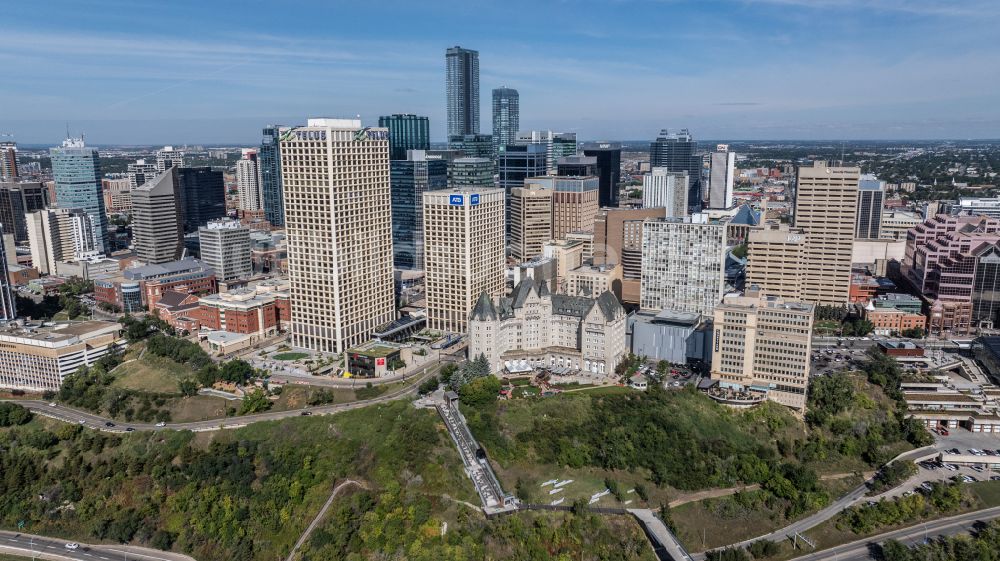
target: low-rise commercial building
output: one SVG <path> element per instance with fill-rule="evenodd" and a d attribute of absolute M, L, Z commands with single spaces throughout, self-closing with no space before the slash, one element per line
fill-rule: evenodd
<path fill-rule="evenodd" d="M 30 391 L 58 391 L 65 377 L 76 372 L 81 366 L 90 366 L 109 353 L 124 348 L 126 344 L 121 335 L 122 326 L 116 322 L 96 321 L 85 321 L 51 326 L 10 326 L 0 331 L 0 388 Z"/>
<path fill-rule="evenodd" d="M 205 296 L 199 300 L 198 309 L 193 314 L 202 328 L 247 334 L 255 334 L 267 337 L 287 328 L 290 317 L 290 307 L 287 282 L 282 290 L 268 285 L 242 289 Z"/>
<path fill-rule="evenodd" d="M 629 315 L 627 323 L 628 346 L 633 355 L 646 357 L 650 360 L 665 360 L 674 364 L 685 364 L 690 361 L 700 361 L 708 364 L 711 360 L 711 351 L 712 325 L 711 318 L 697 314 L 676 312 L 665 310 L 658 313 L 643 311 Z"/>

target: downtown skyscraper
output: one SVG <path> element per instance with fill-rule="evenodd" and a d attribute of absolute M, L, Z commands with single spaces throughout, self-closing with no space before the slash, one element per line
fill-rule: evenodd
<path fill-rule="evenodd" d="M 389 132 L 389 144 L 390 160 L 406 160 L 408 150 L 430 150 L 429 118 L 411 114 L 394 114 L 387 116 L 380 116 L 378 126 L 387 128 Z"/>
<path fill-rule="evenodd" d="M 669 171 L 678 172 L 684 171 L 688 172 L 689 182 L 689 206 L 694 210 L 700 210 L 702 164 L 701 157 L 696 155 L 697 144 L 693 137 L 687 129 L 682 129 L 678 132 L 672 133 L 664 128 L 650 146 L 650 164 L 651 168 L 664 167 Z"/>
<path fill-rule="evenodd" d="M 504 87 L 492 89 L 493 156 L 493 160 L 497 158 L 499 147 L 514 143 L 519 129 L 519 94 L 516 89 Z"/>
<path fill-rule="evenodd" d="M 294 128 L 282 137 L 280 146 L 288 256 L 288 274 L 291 292 L 291 320 L 292 344 L 320 351 L 340 353 L 369 339 L 375 329 L 395 319 L 391 198 L 388 130 L 381 128 L 363 128 L 359 119 L 309 119 L 307 126 Z"/>
<path fill-rule="evenodd" d="M 478 134 L 480 130 L 480 105 L 479 66 L 478 51 L 466 49 L 457 46 L 446 49 L 446 87 L 447 109 L 447 132 L 449 136 L 455 135 Z"/>
<path fill-rule="evenodd" d="M 62 208 L 82 209 L 90 219 L 96 251 L 103 253 L 110 250 L 107 217 L 105 211 L 102 184 L 102 175 L 99 155 L 97 149 L 86 147 L 83 138 L 69 138 L 64 141 L 61 147 L 50 149 L 57 204 Z"/>
<path fill-rule="evenodd" d="M 277 125 L 269 125 L 263 129 L 261 143 L 258 153 L 258 163 L 264 215 L 265 219 L 273 226 L 279 227 L 284 225 L 284 210 L 280 160 L 280 137 L 289 128 Z"/>

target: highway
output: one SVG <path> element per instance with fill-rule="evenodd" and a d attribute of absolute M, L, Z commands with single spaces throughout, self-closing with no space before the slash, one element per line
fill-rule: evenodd
<path fill-rule="evenodd" d="M 78 549 L 72 550 L 65 547 L 68 542 L 64 540 L 8 531 L 0 531 L 0 553 L 31 558 L 33 553 L 35 558 L 40 559 L 86 561 L 195 561 L 194 558 L 182 554 L 132 546 L 100 545 L 93 545 L 80 543 Z"/>
<path fill-rule="evenodd" d="M 925 538 L 932 538 L 938 536 L 947 536 L 971 532 L 976 522 L 991 520 L 1000 517 L 1000 507 L 993 508 L 976 511 L 886 533 L 794 558 L 794 561 L 860 561 L 873 559 L 870 554 L 872 544 L 883 543 L 888 540 L 895 539 L 907 545 L 911 545 L 922 542 Z"/>
<path fill-rule="evenodd" d="M 312 415 L 328 415 L 386 402 L 416 394 L 419 384 L 428 377 L 437 373 L 441 365 L 437 364 L 409 378 L 409 385 L 374 398 L 347 403 L 316 406 L 285 411 L 274 411 L 202 421 L 179 423 L 167 423 L 162 428 L 150 423 L 122 422 L 59 404 L 53 405 L 49 402 L 41 400 L 13 400 L 39 415 L 108 432 L 121 433 L 135 431 L 188 430 L 195 432 L 201 432 L 240 428 L 256 422 L 277 420 L 301 416 L 306 412 Z M 115 426 L 107 426 L 110 422 Z"/>

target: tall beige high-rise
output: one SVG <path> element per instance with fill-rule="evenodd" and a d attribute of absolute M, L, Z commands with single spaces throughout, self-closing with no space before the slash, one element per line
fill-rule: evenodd
<path fill-rule="evenodd" d="M 307 126 L 290 129 L 281 137 L 281 158 L 290 287 L 292 341 L 294 345 L 322 351 L 340 353 L 369 339 L 373 330 L 395 318 L 392 254 L 388 131 L 384 128 L 362 128 L 359 119 L 309 119 Z"/>
<path fill-rule="evenodd" d="M 510 230 L 510 251 L 511 257 L 519 261 L 526 261 L 541 254 L 545 243 L 553 238 L 552 233 L 552 224 L 553 212 L 552 205 L 553 193 L 551 189 L 532 186 L 521 188 L 515 188 L 511 189 Z"/>
<path fill-rule="evenodd" d="M 800 266 L 801 282 L 799 300 L 814 304 L 829 305 L 839 305 L 848 302 L 851 277 L 852 254 L 857 210 L 858 189 L 861 170 L 857 167 L 831 167 L 824 161 L 815 161 L 812 167 L 799 166 L 795 196 L 794 226 L 803 230 L 806 237 Z"/>
<path fill-rule="evenodd" d="M 166 263 L 180 258 L 183 250 L 183 226 L 181 196 L 178 180 L 177 168 L 171 166 L 165 171 L 151 178 L 132 192 L 134 245 L 137 259 L 146 265 Z"/>
<path fill-rule="evenodd" d="M 423 195 L 425 280 L 425 293 L 427 309 L 427 327 L 434 330 L 464 334 L 467 329 L 469 316 L 478 298 L 485 292 L 495 298 L 503 293 L 505 286 L 505 190 L 494 188 L 426 191 Z"/>
<path fill-rule="evenodd" d="M 789 407 L 801 410 L 805 409 L 809 377 L 812 327 L 814 306 L 763 294 L 753 286 L 745 296 L 728 296 L 714 308 L 714 328 L 711 378 L 719 381 L 721 386 L 763 396 Z"/>
<path fill-rule="evenodd" d="M 770 222 L 750 230 L 748 237 L 748 249 L 745 285 L 757 285 L 765 294 L 794 300 L 799 298 L 801 291 L 800 263 L 802 262 L 806 238 L 804 231 L 798 228 L 791 228 L 787 225 Z"/>

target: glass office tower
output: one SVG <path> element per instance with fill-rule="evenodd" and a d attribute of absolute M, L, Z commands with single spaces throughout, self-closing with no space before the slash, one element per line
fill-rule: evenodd
<path fill-rule="evenodd" d="M 269 125 L 262 130 L 262 139 L 258 155 L 258 162 L 261 186 L 263 207 L 265 218 L 272 226 L 279 227 L 284 226 L 284 207 L 280 157 L 280 136 L 289 128 L 277 125 Z M 202 225 L 208 222 L 204 221 Z"/>
<path fill-rule="evenodd" d="M 492 90 L 493 152 L 492 156 L 495 160 L 499 152 L 499 147 L 514 143 L 519 129 L 519 92 L 514 88 L 500 87 Z"/>
<path fill-rule="evenodd" d="M 410 114 L 394 114 L 392 115 L 379 117 L 379 127 L 389 128 L 389 142 L 390 160 L 407 160 L 407 150 L 430 150 L 429 118 Z"/>
<path fill-rule="evenodd" d="M 78 208 L 84 210 L 90 218 L 93 230 L 96 250 L 103 253 L 110 251 L 107 216 L 106 217 L 101 179 L 102 175 L 98 150 L 86 147 L 82 138 L 65 139 L 61 147 L 49 149 L 56 188 L 56 202 L 60 208 Z"/>
<path fill-rule="evenodd" d="M 395 268 L 420 270 L 424 269 L 423 192 L 446 188 L 448 184 L 448 162 L 442 159 L 428 158 L 423 150 L 411 150 L 405 160 L 390 160 L 390 180 L 392 217 L 393 263 Z"/>

